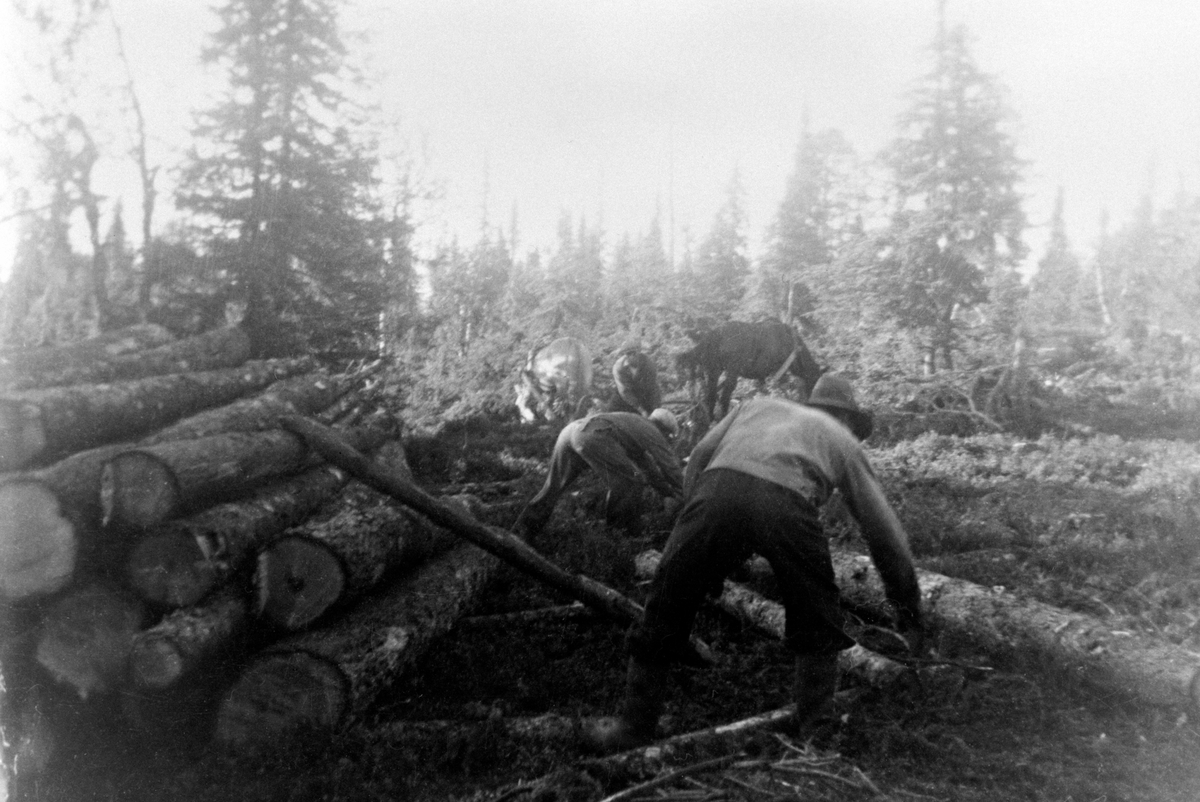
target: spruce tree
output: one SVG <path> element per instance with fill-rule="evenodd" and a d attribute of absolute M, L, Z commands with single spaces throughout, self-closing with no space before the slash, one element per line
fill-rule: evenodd
<path fill-rule="evenodd" d="M 207 219 L 210 249 L 232 244 L 227 298 L 246 304 L 244 323 L 260 356 L 304 348 L 329 351 L 373 345 L 382 304 L 383 231 L 373 195 L 376 163 L 372 144 L 365 136 L 365 111 L 349 97 L 353 83 L 338 26 L 335 0 L 229 0 L 217 10 L 222 24 L 204 51 L 202 60 L 223 70 L 229 83 L 219 103 L 198 116 L 192 146 L 180 178 L 179 205 Z"/>
<path fill-rule="evenodd" d="M 735 170 L 726 189 L 725 200 L 716 215 L 708 234 L 701 244 L 695 257 L 693 270 L 696 280 L 693 288 L 685 287 L 685 300 L 698 316 L 727 320 L 732 316 L 745 292 L 750 270 L 744 206 L 744 191 L 739 173 Z"/>
<path fill-rule="evenodd" d="M 1016 321 L 1014 306 L 1020 295 L 1015 269 L 1027 251 L 1021 239 L 1025 218 L 1018 189 L 1022 165 L 1006 126 L 1012 116 L 995 79 L 978 68 L 968 46 L 967 30 L 961 25 L 948 32 L 941 28 L 933 46 L 935 68 L 918 83 L 911 108 L 900 117 L 900 134 L 884 155 L 891 170 L 895 204 L 887 236 L 879 256 L 876 293 L 883 301 L 883 309 L 904 329 L 921 339 L 926 372 L 953 367 L 953 352 L 959 348 L 968 311 L 990 301 L 997 307 L 986 311 L 995 334 L 1004 337 Z"/>
<path fill-rule="evenodd" d="M 815 274 L 833 260 L 838 245 L 843 243 L 852 219 L 852 149 L 840 132 L 828 129 L 814 134 L 808 131 L 806 122 L 796 153 L 793 171 L 789 177 L 784 198 L 767 232 L 766 250 L 756 274 L 750 306 L 754 312 L 789 321 L 808 318 L 814 312 L 816 300 L 812 290 Z"/>

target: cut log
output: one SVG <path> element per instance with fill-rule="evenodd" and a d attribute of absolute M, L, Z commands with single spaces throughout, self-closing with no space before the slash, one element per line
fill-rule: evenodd
<path fill-rule="evenodd" d="M 550 561 L 510 532 L 487 525 L 432 497 L 397 473 L 387 470 L 356 451 L 333 431 L 309 419 L 292 416 L 281 419 L 285 427 L 304 436 L 313 449 L 363 482 L 411 507 L 439 525 L 491 552 L 528 575 L 588 605 L 610 619 L 627 625 L 641 620 L 642 607 L 614 590 L 584 575 L 572 575 Z M 687 659 L 709 665 L 714 660 L 705 645 L 694 639 Z"/>
<path fill-rule="evenodd" d="M 230 432 L 264 431 L 278 428 L 278 416 L 285 414 L 316 414 L 327 409 L 339 399 L 345 396 L 360 379 L 357 374 L 329 375 L 323 372 L 312 372 L 275 382 L 257 395 L 192 415 L 152 434 L 140 441 L 139 445 L 152 445 L 173 440 L 192 439 Z"/>
<path fill-rule="evenodd" d="M 41 483 L 26 481 L 13 481 L 0 486 L 0 600 L 18 601 L 35 596 L 51 594 L 65 587 L 75 572 L 79 549 L 75 525 L 64 514 L 56 497 Z"/>
<path fill-rule="evenodd" d="M 468 544 L 462 544 L 393 581 L 386 591 L 372 594 L 329 627 L 285 639 L 253 657 L 219 707 L 215 731 L 218 742 L 241 747 L 274 744 L 298 728 L 332 730 L 368 711 L 379 695 L 414 665 L 435 639 L 451 629 L 457 620 L 476 605 L 499 562 L 495 557 Z"/>
<path fill-rule="evenodd" d="M 140 600 L 116 586 L 101 582 L 94 582 L 72 590 L 54 604 L 46 614 L 36 648 L 36 661 L 56 680 L 74 689 L 82 700 L 93 694 L 113 690 L 123 682 L 134 637 L 146 622 L 148 612 Z"/>
<path fill-rule="evenodd" d="M 963 639 L 990 653 L 996 659 L 1027 668 L 1050 668 L 1104 694 L 1161 706 L 1182 707 L 1200 714 L 1200 655 L 1144 633 L 1117 630 L 1096 618 L 1020 597 L 1008 592 L 930 572 L 917 571 L 927 618 L 945 636 Z M 834 553 L 835 574 L 844 595 L 858 605 L 887 609 L 882 583 L 867 556 Z"/>
<path fill-rule="evenodd" d="M 376 587 L 387 573 L 412 567 L 453 546 L 458 540 L 452 533 L 403 508 L 397 506 L 357 482 L 316 516 L 291 530 L 260 553 L 255 575 L 257 599 L 256 612 L 268 625 L 293 632 L 308 627 L 329 610 L 355 600 Z M 444 500 L 470 510 L 471 501 L 463 496 Z"/>
<path fill-rule="evenodd" d="M 237 648 L 246 631 L 249 615 L 248 592 L 232 583 L 225 585 L 204 604 L 174 611 L 152 627 L 140 632 L 134 637 L 131 649 L 130 672 L 134 686 L 139 689 L 159 691 L 175 686 L 182 678 L 197 671 L 213 660 Z"/>
<path fill-rule="evenodd" d="M 708 599 L 716 608 L 774 638 L 783 640 L 785 636 L 786 613 L 782 605 L 738 583 L 725 580 L 722 595 Z M 858 644 L 839 653 L 839 669 L 876 686 L 885 686 L 902 679 L 909 670 L 903 665 Z M 635 561 L 635 572 L 638 579 L 647 580 L 653 577 L 662 555 L 656 550 L 648 550 L 638 555 Z"/>
<path fill-rule="evenodd" d="M 128 559 L 127 572 L 132 587 L 147 601 L 156 606 L 181 607 L 196 604 L 240 568 L 246 567 L 258 552 L 287 529 L 299 523 L 339 491 L 349 478 L 340 470 L 327 465 L 305 471 L 298 476 L 263 487 L 249 499 L 217 505 L 188 518 L 170 522 L 140 540 Z"/>
<path fill-rule="evenodd" d="M 237 327 L 223 327 L 147 350 L 117 356 L 95 365 L 89 381 L 96 382 L 124 381 L 172 373 L 206 371 L 239 366 L 251 357 L 250 341 L 244 331 Z"/>
<path fill-rule="evenodd" d="M 132 439 L 179 419 L 211 407 L 222 405 L 257 391 L 282 378 L 311 367 L 308 359 L 251 362 L 236 368 L 156 376 L 135 381 L 82 385 L 25 392 L 0 398 L 0 470 L 14 470 L 106 443 Z"/>
<path fill-rule="evenodd" d="M 108 359 L 165 345 L 175 339 L 165 327 L 154 324 L 141 324 L 102 334 L 89 339 L 67 345 L 27 349 L 8 349 L 0 353 L 0 388 L 10 390 L 100 381 L 98 372 Z"/>
<path fill-rule="evenodd" d="M 263 432 L 232 432 L 189 440 L 175 440 L 138 448 L 113 456 L 105 465 L 101 473 L 100 486 L 103 525 L 121 530 L 147 530 L 186 513 L 241 496 L 267 480 L 296 472 L 315 461 L 303 439 L 285 430 L 277 429 Z M 367 426 L 347 431 L 345 436 L 363 450 L 374 450 L 395 433 L 381 427 Z"/>

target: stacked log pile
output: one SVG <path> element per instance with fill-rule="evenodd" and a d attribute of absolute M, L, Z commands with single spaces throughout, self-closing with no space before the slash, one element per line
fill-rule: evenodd
<path fill-rule="evenodd" d="M 232 328 L 173 342 L 157 326 L 136 328 L 61 349 L 0 353 L 0 594 L 0 742 L 11 744 L 0 768 L 20 783 L 53 761 L 62 721 L 77 720 L 79 709 L 120 709 L 129 728 L 178 725 L 168 700 L 205 687 L 207 711 L 223 739 L 238 740 L 238 721 L 247 721 L 261 741 L 265 705 L 311 697 L 309 679 L 349 689 L 336 703 L 354 709 L 413 661 L 429 641 L 470 607 L 496 563 L 494 558 L 355 481 L 311 451 L 302 437 L 280 427 L 281 416 L 313 416 L 392 473 L 409 476 L 397 420 L 372 401 L 373 366 L 331 374 L 307 359 L 249 361 L 244 333 Z M 447 499 L 469 515 L 481 510 L 465 496 Z M 304 713 L 288 710 L 279 729 L 305 722 Z M 263 684 L 289 685 L 264 703 Z M 232 702 L 220 699 L 233 686 Z"/>

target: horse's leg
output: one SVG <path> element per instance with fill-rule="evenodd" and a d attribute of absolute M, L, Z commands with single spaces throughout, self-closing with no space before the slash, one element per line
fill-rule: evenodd
<path fill-rule="evenodd" d="M 721 413 L 719 418 L 714 418 L 714 420 L 721 418 L 728 414 L 732 396 L 738 380 L 738 376 L 734 373 L 728 372 L 721 383 L 720 402 Z"/>
<path fill-rule="evenodd" d="M 705 408 L 710 420 L 715 420 L 715 410 L 717 405 L 718 393 L 718 383 L 720 376 L 720 371 L 709 371 L 705 377 L 706 382 L 705 395 Z"/>

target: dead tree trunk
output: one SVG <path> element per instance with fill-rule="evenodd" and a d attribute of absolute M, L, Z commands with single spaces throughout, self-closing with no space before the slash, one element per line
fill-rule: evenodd
<path fill-rule="evenodd" d="M 257 613 L 262 620 L 282 630 L 296 631 L 309 627 L 333 607 L 341 607 L 372 591 L 388 573 L 415 566 L 452 547 L 458 540 L 451 532 L 429 523 L 425 518 L 388 502 L 366 487 L 356 483 L 321 514 L 291 530 L 259 553 L 255 575 Z M 442 500 L 459 506 L 469 513 L 472 501 L 462 496 Z"/>
<path fill-rule="evenodd" d="M 0 389 L 7 391 L 39 387 L 47 387 L 99 381 L 97 369 L 109 359 L 158 347 L 171 343 L 175 339 L 164 327 L 153 324 L 141 324 L 101 334 L 95 337 L 65 346 L 25 349 L 7 349 L 0 353 Z"/>
<path fill-rule="evenodd" d="M 964 639 L 986 650 L 996 658 L 1018 665 L 1056 669 L 1096 690 L 1152 704 L 1200 710 L 1200 655 L 1138 632 L 1115 631 L 1101 620 L 931 572 L 917 571 L 925 610 L 932 624 L 946 636 Z M 834 555 L 835 573 L 844 595 L 859 605 L 887 609 L 882 584 L 868 557 L 839 553 Z"/>
<path fill-rule="evenodd" d="M 109 442 L 132 439 L 178 419 L 253 393 L 280 379 L 310 367 L 308 360 L 277 360 L 197 373 L 180 373 L 111 384 L 93 384 L 33 391 L 0 398 L 0 470 L 15 470 Z"/>
<path fill-rule="evenodd" d="M 217 505 L 186 519 L 170 522 L 139 541 L 129 557 L 126 569 L 131 586 L 147 601 L 157 606 L 182 607 L 196 604 L 219 586 L 270 542 L 288 528 L 299 523 L 342 488 L 348 479 L 344 472 L 330 466 L 321 466 L 307 471 L 296 477 L 266 486 L 249 499 Z"/>
<path fill-rule="evenodd" d="M 298 471 L 315 460 L 303 439 L 287 431 L 278 429 L 264 432 L 233 432 L 190 440 L 167 441 L 114 455 L 105 465 L 101 474 L 102 524 L 121 530 L 145 531 L 182 515 L 238 496 L 270 479 Z M 373 450 L 394 433 L 375 427 L 363 427 L 346 432 L 348 439 L 364 450 Z"/>
<path fill-rule="evenodd" d="M 455 622 L 475 605 L 499 563 L 496 557 L 464 543 L 400 578 L 385 592 L 373 594 L 330 627 L 286 639 L 255 656 L 225 697 L 217 714 L 216 739 L 225 745 L 252 746 L 274 742 L 301 727 L 332 730 L 341 726 L 349 717 L 363 714 L 383 691 L 414 665 L 434 640 L 452 628 Z"/>
<path fill-rule="evenodd" d="M 124 680 L 134 636 L 145 624 L 148 615 L 144 605 L 129 593 L 113 585 L 97 582 L 74 589 L 55 603 L 46 614 L 36 648 L 36 661 L 58 681 L 74 689 L 82 700 L 92 694 L 107 692 L 119 686 Z"/>
<path fill-rule="evenodd" d="M 642 608 L 627 597 L 584 575 L 572 575 L 548 560 L 513 534 L 499 528 L 486 525 L 435 499 L 396 473 L 381 467 L 354 450 L 333 431 L 309 419 L 290 417 L 281 420 L 285 427 L 302 435 L 318 453 L 372 487 L 402 502 L 428 517 L 431 521 L 484 548 L 536 579 L 587 604 L 612 620 L 627 625 L 641 620 Z M 710 664 L 713 658 L 705 645 L 693 639 L 691 659 Z"/>

